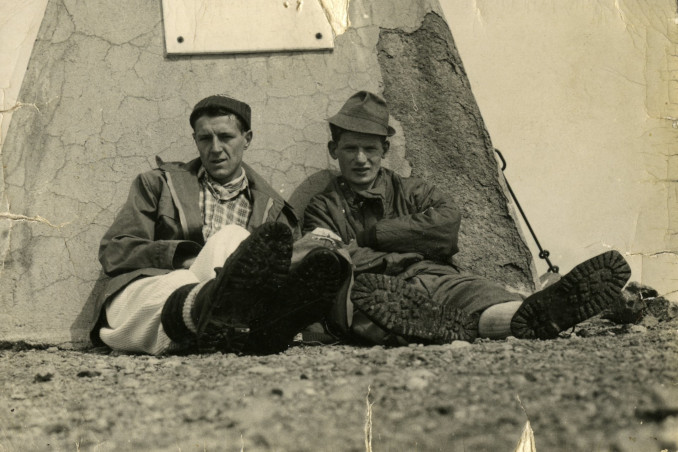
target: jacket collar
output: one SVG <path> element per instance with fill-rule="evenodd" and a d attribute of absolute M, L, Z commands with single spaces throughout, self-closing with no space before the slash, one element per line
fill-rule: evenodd
<path fill-rule="evenodd" d="M 354 191 L 345 180 L 343 176 L 338 176 L 337 179 L 346 199 L 352 203 L 362 198 L 365 199 L 374 199 L 385 200 L 389 191 L 388 177 L 385 176 L 390 175 L 390 170 L 381 167 L 371 188 L 359 191 Z"/>
<path fill-rule="evenodd" d="M 202 235 L 202 216 L 199 205 L 200 187 L 197 175 L 198 171 L 201 166 L 201 160 L 198 158 L 186 163 L 180 162 L 163 162 L 160 157 L 156 157 L 156 161 L 160 170 L 164 171 L 167 175 L 168 182 L 175 198 L 174 201 L 180 213 L 181 222 L 186 222 L 186 228 L 188 235 L 187 239 L 200 243 L 204 242 Z"/>
<path fill-rule="evenodd" d="M 202 231 L 202 214 L 199 207 L 199 201 L 200 185 L 198 179 L 198 172 L 202 165 L 200 158 L 196 158 L 188 162 L 164 162 L 160 157 L 156 157 L 158 168 L 166 173 L 171 181 L 176 197 L 175 202 L 179 211 L 183 210 L 187 228 L 189 232 L 189 239 L 203 244 Z M 253 212 L 247 229 L 251 229 L 265 220 L 269 204 L 274 201 L 282 205 L 287 206 L 283 198 L 263 178 L 246 163 L 242 162 L 241 164 L 245 171 L 253 205 Z"/>

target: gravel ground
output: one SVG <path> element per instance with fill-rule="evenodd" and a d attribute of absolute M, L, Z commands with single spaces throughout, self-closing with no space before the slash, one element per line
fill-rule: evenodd
<path fill-rule="evenodd" d="M 75 451 L 169 450 L 174 451 L 354 451 L 464 451 L 513 451 L 529 418 L 538 451 L 675 451 L 678 444 L 678 320 L 622 326 L 599 318 L 581 325 L 574 334 L 551 341 L 521 340 L 458 342 L 444 346 L 414 346 L 398 348 L 335 346 L 296 346 L 277 356 L 245 357 L 221 354 L 159 357 L 115 354 L 101 349 L 77 351 L 5 343 L 0 355 L 0 408 L 0 451 L 62 450 Z"/>

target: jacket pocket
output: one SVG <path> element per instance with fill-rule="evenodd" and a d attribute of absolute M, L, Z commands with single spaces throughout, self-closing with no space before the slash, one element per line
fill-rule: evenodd
<path fill-rule="evenodd" d="M 163 193 L 158 202 L 158 215 L 155 228 L 156 239 L 164 240 L 181 239 L 183 236 L 180 222 L 178 212 L 169 193 L 166 195 Z"/>

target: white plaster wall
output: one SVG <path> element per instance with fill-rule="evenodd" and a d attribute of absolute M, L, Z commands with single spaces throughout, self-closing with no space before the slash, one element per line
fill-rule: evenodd
<path fill-rule="evenodd" d="M 676 30 L 674 1 L 573 0 L 569 2 L 522 0 L 440 0 L 449 23 L 491 137 L 508 161 L 507 176 L 543 245 L 551 251 L 553 261 L 566 271 L 578 262 L 610 247 L 625 251 L 634 271 L 633 279 L 649 283 L 675 300 L 678 294 L 678 220 L 676 187 L 678 178 L 677 134 L 678 98 L 676 87 Z M 0 1 L 0 110 L 12 110 L 47 0 Z M 12 112 L 0 113 L 1 147 Z M 547 269 L 543 263 L 536 262 L 541 273 Z"/>
<path fill-rule="evenodd" d="M 678 185 L 676 111 L 676 50 L 676 4 L 674 0 L 598 0 L 547 1 L 526 0 L 440 0 L 494 146 L 500 149 L 508 162 L 506 174 L 542 245 L 551 251 L 551 260 L 565 272 L 584 259 L 613 247 L 625 253 L 633 269 L 633 279 L 649 284 L 676 300 L 678 296 L 678 204 L 675 199 Z M 542 260 L 536 264 L 540 273 L 548 269 Z"/>
<path fill-rule="evenodd" d="M 0 152 L 8 129 L 12 111 L 16 108 L 18 94 L 30 55 L 48 0 L 26 0 L 19 2 L 11 0 L 0 0 Z"/>
<path fill-rule="evenodd" d="M 154 167 L 156 153 L 166 160 L 184 160 L 196 154 L 186 119 L 194 100 L 215 92 L 232 92 L 252 104 L 255 144 L 245 159 L 301 212 L 307 198 L 326 184 L 329 159 L 326 151 L 327 127 L 325 119 L 358 89 L 384 90 L 398 114 L 393 124 L 403 138 L 394 141 L 389 159 L 395 169 L 404 166 L 391 158 L 409 156 L 418 166 L 413 170 L 431 176 L 447 193 L 458 193 L 468 213 L 459 242 L 464 242 L 457 262 L 519 289 L 531 285 L 530 256 L 507 210 L 486 133 L 466 77 L 458 72 L 458 54 L 448 41 L 451 37 L 436 0 L 366 0 L 354 2 L 349 12 L 351 27 L 335 40 L 334 52 L 264 54 L 228 56 L 165 57 L 160 3 L 154 0 L 50 0 L 21 86 L 20 99 L 35 105 L 14 111 L 2 156 L 4 183 L 0 184 L 0 197 L 10 204 L 7 212 L 0 211 L 0 288 L 0 335 L 5 340 L 24 340 L 68 346 L 84 346 L 106 281 L 96 260 L 98 244 L 128 193 L 130 180 L 139 172 Z M 475 175 L 475 183 L 459 172 L 463 167 Z M 17 216 L 19 221 L 2 221 L 2 216 Z M 420 154 L 412 146 L 436 152 Z M 455 152 L 462 164 L 448 159 Z M 446 143 L 434 150 L 433 143 Z"/>

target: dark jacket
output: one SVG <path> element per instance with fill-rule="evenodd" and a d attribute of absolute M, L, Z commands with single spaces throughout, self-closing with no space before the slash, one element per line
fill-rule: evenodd
<path fill-rule="evenodd" d="M 138 175 L 132 184 L 128 198 L 100 243 L 99 260 L 106 275 L 111 277 L 102 296 L 98 300 L 96 312 L 100 312 L 106 301 L 136 279 L 168 273 L 176 268 L 184 259 L 197 256 L 204 244 L 202 233 L 203 221 L 199 206 L 200 186 L 197 175 L 201 163 L 198 158 L 187 163 L 175 162 L 163 162 L 158 158 L 158 168 Z M 252 169 L 243 163 L 246 173 L 252 198 L 252 212 L 247 229 L 251 231 L 262 224 L 271 221 L 283 222 L 291 227 L 295 239 L 300 236 L 298 221 L 292 207 L 262 178 Z M 96 342 L 102 319 L 101 315 L 94 329 L 92 339 Z"/>
<path fill-rule="evenodd" d="M 314 196 L 309 203 L 304 214 L 304 231 L 310 231 L 316 228 L 326 228 L 338 234 L 347 246 L 354 268 L 354 273 L 368 272 L 396 275 L 406 279 L 423 274 L 430 274 L 456 278 L 459 272 L 452 266 L 452 256 L 458 251 L 457 242 L 461 218 L 460 211 L 452 201 L 441 194 L 436 188 L 417 178 L 404 178 L 382 167 L 372 188 L 358 193 L 353 192 L 341 175 L 334 179 L 323 192 Z M 339 335 L 371 344 L 404 344 L 404 340 L 379 327 L 359 311 L 352 311 L 352 323 L 348 319 L 345 300 L 339 299 L 330 317 L 330 324 Z"/>
<path fill-rule="evenodd" d="M 520 296 L 500 285 L 480 277 L 459 271 L 452 263 L 452 257 L 458 250 L 457 244 L 461 215 L 453 201 L 426 182 L 417 178 L 403 178 L 382 167 L 372 189 L 354 193 L 340 176 L 333 180 L 324 192 L 313 197 L 304 214 L 304 230 L 320 227 L 332 230 L 339 235 L 346 244 L 356 273 L 365 272 L 395 275 L 427 293 L 432 301 L 469 312 L 481 312 L 489 306 L 507 301 L 518 300 Z M 354 339 L 373 344 L 404 344 L 405 340 L 392 334 L 378 326 L 359 310 L 352 310 L 352 321 L 349 328 L 348 315 L 337 309 L 332 312 L 331 324 L 342 334 Z M 347 306 L 341 300 L 338 307 Z"/>
<path fill-rule="evenodd" d="M 403 178 L 388 169 L 382 168 L 372 188 L 358 193 L 353 192 L 341 176 L 334 179 L 323 192 L 312 198 L 304 213 L 304 231 L 310 231 L 319 227 L 328 229 L 338 234 L 347 246 L 356 273 L 366 272 L 397 275 L 405 279 L 424 274 L 429 274 L 457 278 L 458 272 L 452 265 L 452 256 L 458 251 L 457 242 L 461 216 L 459 210 L 451 200 L 443 196 L 436 188 L 417 178 Z M 404 344 L 403 339 L 391 334 L 379 327 L 360 312 L 352 311 L 352 321 L 349 328 L 349 323 L 345 299 L 339 299 L 330 317 L 330 324 L 339 335 L 371 344 Z"/>
<path fill-rule="evenodd" d="M 372 189 L 355 194 L 341 176 L 335 178 L 323 192 L 313 197 L 304 213 L 304 232 L 319 227 L 327 228 L 338 234 L 346 244 L 356 241 L 349 247 L 352 259 L 357 271 L 368 268 L 375 272 L 374 266 L 383 265 L 382 273 L 396 274 L 409 264 L 423 260 L 427 260 L 450 264 L 453 256 L 458 250 L 457 243 L 461 218 L 460 211 L 452 201 L 444 196 L 433 186 L 417 178 L 403 178 L 386 168 L 382 168 Z"/>

